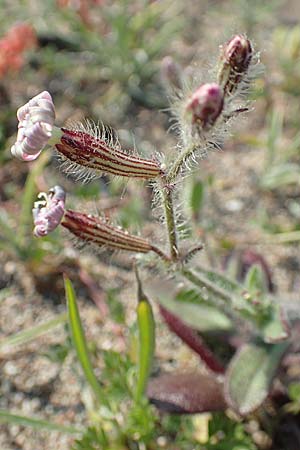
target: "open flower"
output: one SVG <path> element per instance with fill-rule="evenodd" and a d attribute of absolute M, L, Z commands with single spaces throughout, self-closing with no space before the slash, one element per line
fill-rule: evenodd
<path fill-rule="evenodd" d="M 53 127 L 55 119 L 55 110 L 51 95 L 46 90 L 31 99 L 28 103 L 18 109 L 17 113 L 17 117 L 19 121 L 17 140 L 11 149 L 11 153 L 20 160 L 27 161 L 31 161 L 36 159 L 47 144 L 52 135 Z"/>
<path fill-rule="evenodd" d="M 38 201 L 34 203 L 34 208 L 32 210 L 35 228 L 34 229 L 34 235 L 37 237 L 42 237 L 53 231 L 60 223 L 64 214 L 65 200 L 66 195 L 64 190 L 59 186 L 55 186 L 49 190 L 49 194 L 43 193 L 38 194 Z"/>

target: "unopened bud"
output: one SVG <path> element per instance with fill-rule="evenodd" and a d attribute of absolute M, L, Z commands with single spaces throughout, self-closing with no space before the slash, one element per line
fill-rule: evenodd
<path fill-rule="evenodd" d="M 94 244 L 100 247 L 106 247 L 110 249 L 125 250 L 134 252 L 147 253 L 153 249 L 151 244 L 144 239 L 130 234 L 118 228 L 108 224 L 106 220 L 95 216 L 85 214 L 70 210 L 67 210 L 64 216 L 64 219 L 62 225 L 66 228 L 73 234 L 81 240 L 88 243 Z"/>
<path fill-rule="evenodd" d="M 193 94 L 188 103 L 186 108 L 188 112 L 192 112 L 192 123 L 197 125 L 201 125 L 203 129 L 206 129 L 213 125 L 218 117 L 222 111 L 223 105 L 223 92 L 219 85 L 215 83 L 208 83 L 200 86 Z"/>
<path fill-rule="evenodd" d="M 171 56 L 167 56 L 165 57 L 164 57 L 161 63 L 161 76 L 163 81 L 167 88 L 171 90 L 180 90 L 182 87 L 181 70 L 179 66 L 174 60 Z"/>
<path fill-rule="evenodd" d="M 55 147 L 61 155 L 80 167 L 106 173 L 109 173 L 120 176 L 148 179 L 156 178 L 161 172 L 161 167 L 157 161 L 140 158 L 132 155 L 121 150 L 106 140 L 94 136 L 88 132 L 76 130 L 70 130 L 62 128 L 63 135 L 60 141 Z"/>
<path fill-rule="evenodd" d="M 251 43 L 244 35 L 236 35 L 221 47 L 221 65 L 219 75 L 219 82 L 224 89 L 225 94 L 231 94 L 235 92 L 239 84 L 248 70 L 252 57 L 253 52 Z"/>
<path fill-rule="evenodd" d="M 35 202 L 33 210 L 32 210 L 35 228 L 34 229 L 34 236 L 39 237 L 45 236 L 52 231 L 59 225 L 64 214 L 65 198 L 65 191 L 59 186 L 55 186 L 49 190 L 49 194 L 43 193 L 38 194 L 38 201 Z"/>

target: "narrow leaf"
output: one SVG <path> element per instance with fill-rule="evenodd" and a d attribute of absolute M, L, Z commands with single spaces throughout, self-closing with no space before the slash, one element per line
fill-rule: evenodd
<path fill-rule="evenodd" d="M 152 364 L 154 356 L 155 346 L 155 325 L 153 313 L 151 305 L 142 289 L 140 280 L 136 269 L 136 274 L 138 285 L 138 295 L 137 316 L 138 326 L 139 342 L 138 365 L 138 374 L 136 392 L 135 400 L 139 404 L 145 392 L 150 374 Z"/>
<path fill-rule="evenodd" d="M 44 429 L 50 431 L 55 431 L 72 435 L 81 434 L 82 430 L 76 428 L 71 426 L 62 425 L 47 421 L 47 420 L 33 418 L 19 415 L 13 414 L 5 410 L 0 410 L 0 423 L 5 423 L 23 426 L 28 426 L 39 430 Z"/>
<path fill-rule="evenodd" d="M 160 312 L 170 330 L 174 333 L 187 345 L 195 352 L 200 356 L 202 362 L 204 362 L 208 368 L 217 373 L 224 373 L 224 369 L 219 362 L 217 358 L 207 346 L 205 342 L 202 338 L 194 329 L 187 325 L 177 316 L 169 311 L 160 304 Z"/>
<path fill-rule="evenodd" d="M 65 323 L 67 320 L 67 313 L 63 313 L 48 321 L 32 327 L 23 331 L 17 333 L 0 340 L 0 349 L 5 351 L 9 348 L 18 345 L 30 342 L 31 341 L 48 332 L 54 328 Z"/>
<path fill-rule="evenodd" d="M 245 415 L 253 411 L 261 405 L 268 395 L 273 380 L 279 367 L 281 359 L 289 344 L 284 343 L 269 345 L 262 342 L 245 344 L 236 354 L 233 358 L 228 369 L 225 380 L 225 393 L 226 399 L 231 408 L 241 415 Z"/>
<path fill-rule="evenodd" d="M 180 317 L 181 320 L 195 329 L 201 332 L 207 332 L 219 330 L 222 331 L 230 331 L 232 328 L 232 324 L 229 318 L 215 307 L 208 304 L 184 301 L 180 301 L 169 298 L 166 294 L 158 299 L 159 303 L 173 313 Z M 199 298 L 200 294 L 198 294 Z"/>
<path fill-rule="evenodd" d="M 204 183 L 201 181 L 196 181 L 193 185 L 192 189 L 190 203 L 191 201 L 191 206 L 194 218 L 197 220 L 199 217 L 200 212 L 202 208 L 204 199 Z"/>
<path fill-rule="evenodd" d="M 65 287 L 68 311 L 69 323 L 70 332 L 75 350 L 79 361 L 86 379 L 95 395 L 96 399 L 101 403 L 104 401 L 101 387 L 94 373 L 90 359 L 86 341 L 79 313 L 75 292 L 70 280 L 65 276 Z"/>

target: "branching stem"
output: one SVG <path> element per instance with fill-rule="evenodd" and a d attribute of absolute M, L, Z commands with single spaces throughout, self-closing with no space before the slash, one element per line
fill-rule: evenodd
<path fill-rule="evenodd" d="M 166 177 L 166 182 L 167 184 L 171 184 L 175 182 L 177 177 L 180 172 L 182 167 L 189 158 L 196 148 L 196 146 L 194 142 L 193 142 L 185 148 L 178 156 L 172 165 Z"/>

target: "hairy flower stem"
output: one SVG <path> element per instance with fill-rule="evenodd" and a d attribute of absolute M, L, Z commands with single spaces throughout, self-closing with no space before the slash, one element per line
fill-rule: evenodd
<path fill-rule="evenodd" d="M 166 177 L 166 183 L 169 184 L 175 182 L 178 175 L 180 173 L 181 169 L 185 163 L 193 153 L 196 149 L 196 145 L 197 144 L 193 143 L 188 146 L 181 152 L 180 153 L 172 165 Z"/>
<path fill-rule="evenodd" d="M 171 262 L 171 260 L 169 256 L 164 253 L 164 252 L 154 245 L 151 245 L 151 250 L 159 256 L 164 262 L 169 263 Z"/>
<path fill-rule="evenodd" d="M 170 256 L 172 261 L 177 261 L 179 254 L 177 240 L 177 236 L 176 223 L 173 202 L 172 193 L 172 189 L 167 185 L 163 178 L 162 189 L 162 194 L 166 223 L 170 249 Z"/>

